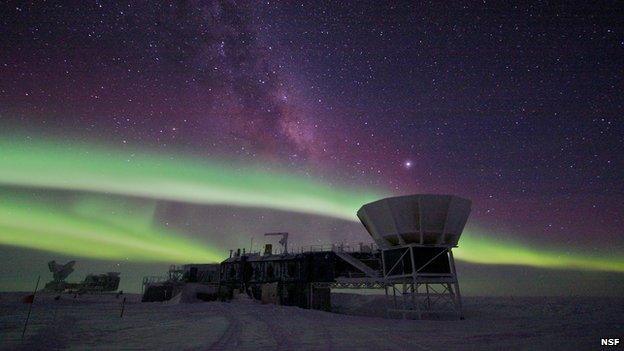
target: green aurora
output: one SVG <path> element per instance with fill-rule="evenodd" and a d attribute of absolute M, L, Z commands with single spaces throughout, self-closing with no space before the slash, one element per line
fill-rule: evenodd
<path fill-rule="evenodd" d="M 190 157 L 144 153 L 130 154 L 117 150 L 90 145 L 44 142 L 34 143 L 0 139 L 0 185 L 86 192 L 93 195 L 82 195 L 70 208 L 63 208 L 28 197 L 0 193 L 0 244 L 100 259 L 154 262 L 214 262 L 224 258 L 221 253 L 168 228 L 161 228 L 153 224 L 154 209 L 156 200 L 178 201 L 187 203 L 267 208 L 330 217 L 342 220 L 359 221 L 354 214 L 362 204 L 391 194 L 384 192 L 364 192 L 357 189 L 341 189 L 283 171 L 268 172 L 251 166 L 242 166 Z M 464 261 L 482 264 L 504 264 L 565 269 L 581 269 L 624 272 L 624 255 L 590 255 L 583 253 L 571 253 L 566 248 L 538 249 L 517 241 L 492 235 L 470 223 L 461 240 L 461 247 L 455 250 L 456 257 Z M 111 200 L 111 196 L 148 199 L 141 202 Z M 119 206 L 125 206 L 127 211 L 113 211 Z"/>
<path fill-rule="evenodd" d="M 4 195 L 0 205 L 0 244 L 10 245 L 55 252 L 68 255 L 76 255 L 93 258 L 113 260 L 152 261 L 179 262 L 192 261 L 217 261 L 219 256 L 199 243 L 192 241 L 174 233 L 154 228 L 152 222 L 154 206 L 142 207 L 138 204 L 139 211 L 133 211 L 133 216 L 124 215 L 124 211 L 119 211 L 113 216 L 108 209 L 126 204 L 121 201 L 105 201 L 95 196 L 80 197 L 74 206 L 68 210 L 59 210 L 52 204 L 42 204 L 34 202 L 31 198 Z"/>

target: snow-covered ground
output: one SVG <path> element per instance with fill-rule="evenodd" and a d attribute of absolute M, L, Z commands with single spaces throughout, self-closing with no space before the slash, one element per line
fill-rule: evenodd
<path fill-rule="evenodd" d="M 532 298 L 468 297 L 464 299 L 466 319 L 449 321 L 394 320 L 353 314 L 377 315 L 384 312 L 379 299 L 374 296 L 349 296 L 337 293 L 333 298 L 336 309 L 352 315 L 323 312 L 292 307 L 256 304 L 244 299 L 228 303 L 139 303 L 139 295 L 127 295 L 124 317 L 120 319 L 121 301 L 113 296 L 64 296 L 56 302 L 53 295 L 39 295 L 32 309 L 31 322 L 23 342 L 21 334 L 28 307 L 19 300 L 25 293 L 0 293 L 0 348 L 24 350 L 46 349 L 111 350 L 121 349 L 180 350 L 188 349 L 207 350 L 490 350 L 594 350 L 601 349 L 600 338 L 624 338 L 624 298 L 570 298 L 556 297 Z"/>

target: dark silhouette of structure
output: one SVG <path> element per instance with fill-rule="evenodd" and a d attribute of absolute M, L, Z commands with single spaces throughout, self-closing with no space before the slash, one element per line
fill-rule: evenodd
<path fill-rule="evenodd" d="M 469 200 L 449 195 L 428 195 L 424 194 L 386 198 L 362 206 L 356 214 L 373 239 L 374 244 L 360 244 L 357 249 L 342 245 L 334 245 L 330 248 L 313 248 L 290 253 L 287 247 L 288 233 L 282 232 L 265 234 L 269 236 L 281 236 L 282 252 L 273 252 L 272 244 L 266 244 L 262 252 L 245 252 L 245 249 L 230 250 L 230 257 L 218 265 L 186 265 L 181 268 L 171 267 L 168 278 L 145 277 L 144 282 L 145 292 L 142 301 L 158 301 L 167 300 L 182 292 L 185 284 L 197 282 L 214 287 L 215 292 L 209 299 L 226 299 L 241 293 L 263 302 L 326 310 L 331 308 L 331 288 L 352 289 L 384 289 L 388 301 L 387 312 L 390 317 L 421 318 L 431 315 L 452 312 L 462 318 L 461 296 L 452 250 L 456 246 L 469 216 L 471 205 Z M 201 271 L 211 271 L 210 276 L 202 272 L 203 279 L 193 278 Z"/>
<path fill-rule="evenodd" d="M 76 283 L 69 283 L 64 280 L 74 271 L 75 261 L 70 261 L 65 264 L 59 264 L 53 260 L 48 263 L 49 270 L 53 273 L 53 280 L 46 284 L 43 291 L 63 293 L 61 292 L 76 293 L 111 292 L 117 291 L 120 281 L 119 272 L 110 272 L 102 274 L 89 274 L 82 282 Z"/>

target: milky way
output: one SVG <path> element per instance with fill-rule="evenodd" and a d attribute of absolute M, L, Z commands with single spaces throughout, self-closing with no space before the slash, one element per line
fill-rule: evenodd
<path fill-rule="evenodd" d="M 472 199 L 474 209 L 457 255 L 466 261 L 546 267 L 622 271 L 624 185 L 619 176 L 624 161 L 622 76 L 624 47 L 621 4 L 491 4 L 347 2 L 318 3 L 210 1 L 165 1 L 122 3 L 94 2 L 73 3 L 3 2 L 0 7 L 0 153 L 3 163 L 0 194 L 4 232 L 20 223 L 41 222 L 45 228 L 67 222 L 67 232 L 83 236 L 87 227 L 110 244 L 99 258 L 152 260 L 158 250 L 177 263 L 180 252 L 193 245 L 192 257 L 221 258 L 227 246 L 242 242 L 257 228 L 257 218 L 239 218 L 231 225 L 243 234 L 206 231 L 203 237 L 165 226 L 159 212 L 148 209 L 165 201 L 171 214 L 186 210 L 188 206 L 217 206 L 222 220 L 233 206 L 265 209 L 298 212 L 313 224 L 320 217 L 350 222 L 359 204 L 379 196 L 419 193 L 449 193 Z M 145 234 L 156 238 L 149 247 L 140 245 L 131 210 L 102 218 L 102 211 L 77 205 L 77 201 L 110 208 L 114 203 L 146 209 Z M 33 248 L 43 248 L 43 241 L 31 240 L 41 227 L 13 230 L 10 242 Z M 68 255 L 90 255 L 88 237 L 72 248 L 48 241 L 48 248 Z M 72 198 L 59 205 L 39 195 L 37 188 L 56 191 Z M 337 229 L 329 232 L 339 241 L 354 237 Z M 187 216 L 184 221 L 202 223 L 205 218 Z M 0 252 L 20 256 L 7 245 Z M 15 210 L 21 215 L 13 219 L 5 213 Z M 316 238 L 315 227 L 303 239 Z M 122 245 L 121 232 L 131 238 Z"/>

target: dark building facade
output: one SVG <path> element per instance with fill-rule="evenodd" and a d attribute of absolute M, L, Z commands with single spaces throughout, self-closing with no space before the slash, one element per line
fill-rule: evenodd
<path fill-rule="evenodd" d="M 365 276 L 362 272 L 347 262 L 336 253 L 332 251 L 309 252 L 272 255 L 248 254 L 236 255 L 221 263 L 220 272 L 220 283 L 221 289 L 236 290 L 250 294 L 254 299 L 262 300 L 266 293 L 262 290 L 274 289 L 277 296 L 275 302 L 279 304 L 326 310 L 330 308 L 329 293 L 329 288 L 313 288 L 312 283 L 328 283 L 335 282 L 339 277 L 352 278 Z M 363 262 L 372 269 L 381 270 L 379 252 L 355 252 L 347 254 Z"/>

